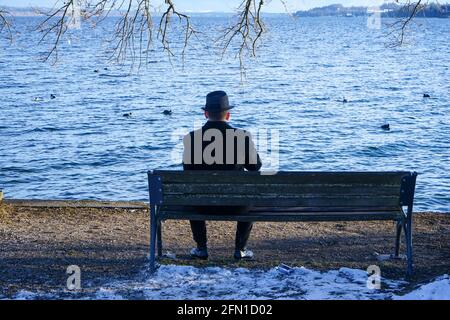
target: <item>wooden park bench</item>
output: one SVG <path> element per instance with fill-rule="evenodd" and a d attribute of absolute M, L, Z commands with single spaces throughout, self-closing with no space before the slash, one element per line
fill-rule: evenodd
<path fill-rule="evenodd" d="M 173 171 L 155 170 L 148 172 L 151 228 L 150 249 L 151 271 L 155 270 L 155 254 L 162 256 L 162 237 L 161 222 L 168 219 L 238 221 L 271 221 L 276 222 L 299 221 L 349 221 L 372 220 L 396 220 L 395 257 L 399 255 L 400 236 L 403 228 L 405 232 L 407 264 L 407 276 L 413 273 L 412 248 L 412 218 L 416 176 L 416 172 L 279 172 L 275 173 L 234 171 Z M 219 206 L 223 205 L 252 206 L 252 210 L 246 215 L 235 215 L 199 214 L 187 206 L 203 206 L 205 205 Z"/>

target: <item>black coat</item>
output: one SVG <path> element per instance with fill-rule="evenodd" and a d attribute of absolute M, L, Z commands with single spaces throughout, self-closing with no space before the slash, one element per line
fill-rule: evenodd
<path fill-rule="evenodd" d="M 258 171 L 262 165 L 261 160 L 257 152 L 250 133 L 244 130 L 231 127 L 226 121 L 208 121 L 202 128 L 191 132 L 184 137 L 183 141 L 184 145 L 183 162 L 183 166 L 184 170 L 239 170 Z"/>

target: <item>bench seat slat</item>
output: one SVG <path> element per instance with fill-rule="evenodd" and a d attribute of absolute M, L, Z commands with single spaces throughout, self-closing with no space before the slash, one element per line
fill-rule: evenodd
<path fill-rule="evenodd" d="M 274 175 L 268 174 L 262 174 L 259 172 L 244 172 L 234 171 L 231 175 L 229 171 L 161 171 L 155 170 L 154 174 L 161 176 L 164 184 L 182 183 L 187 184 L 208 184 L 214 181 L 226 184 L 238 184 L 242 183 L 263 184 L 299 184 L 333 184 L 337 183 L 356 184 L 375 184 L 398 185 L 400 179 L 404 176 L 409 175 L 409 172 L 293 172 L 280 172 Z"/>
<path fill-rule="evenodd" d="M 275 212 L 271 211 L 267 212 L 258 212 L 255 214 L 250 213 L 243 215 L 207 215 L 191 213 L 183 211 L 167 211 L 161 213 L 161 219 L 166 220 L 172 219 L 183 220 L 195 220 L 230 221 L 314 221 L 342 221 L 377 220 L 399 220 L 405 215 L 400 211 L 388 211 L 358 212 L 292 212 Z"/>
<path fill-rule="evenodd" d="M 360 206 L 399 206 L 399 196 L 394 196 L 390 195 L 386 196 L 374 196 L 370 195 L 362 196 L 358 195 L 332 196 L 318 196 L 298 195 L 294 196 L 274 195 L 245 195 L 235 194 L 231 195 L 223 194 L 191 194 L 173 195 L 169 194 L 163 196 L 163 201 L 165 205 L 245 205 L 268 206 L 316 206 L 320 207 L 341 206 Z"/>
<path fill-rule="evenodd" d="M 370 207 L 365 206 L 363 207 L 301 207 L 297 206 L 289 207 L 258 206 L 252 206 L 250 212 L 252 213 L 265 212 L 300 213 L 307 213 L 311 212 L 315 213 L 320 212 L 344 212 L 348 213 L 355 212 L 387 212 L 385 211 L 394 212 L 403 212 L 401 207 L 398 206 Z M 188 214 L 197 214 L 195 207 L 185 206 L 162 206 L 160 210 L 162 212 L 184 212 Z"/>
<path fill-rule="evenodd" d="M 371 185 L 363 184 L 359 185 L 351 184 L 265 184 L 225 184 L 221 183 L 197 184 L 184 184 L 167 184 L 163 185 L 163 191 L 165 195 L 186 194 L 216 194 L 219 190 L 221 194 L 244 194 L 253 195 L 270 196 L 275 194 L 290 195 L 304 194 L 305 195 L 395 195 L 399 195 L 400 184 L 394 185 Z"/>

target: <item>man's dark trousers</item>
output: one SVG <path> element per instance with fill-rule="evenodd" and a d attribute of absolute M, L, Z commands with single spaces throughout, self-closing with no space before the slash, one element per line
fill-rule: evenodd
<path fill-rule="evenodd" d="M 232 214 L 234 215 L 245 214 L 249 211 L 249 207 L 227 206 L 206 206 L 204 207 L 196 207 L 196 209 L 199 213 L 206 214 L 216 214 L 221 215 Z M 235 250 L 244 250 L 249 239 L 251 230 L 252 230 L 253 222 L 243 222 L 239 221 L 237 225 L 235 241 Z M 199 249 L 203 249 L 207 247 L 207 234 L 206 225 L 205 221 L 196 221 L 190 220 L 191 229 L 193 234 L 194 241 L 196 242 Z"/>

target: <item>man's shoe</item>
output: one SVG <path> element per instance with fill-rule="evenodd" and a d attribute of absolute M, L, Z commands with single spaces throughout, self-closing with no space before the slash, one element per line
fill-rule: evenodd
<path fill-rule="evenodd" d="M 234 257 L 237 260 L 252 260 L 254 255 L 253 256 L 253 252 L 247 249 L 242 249 L 244 250 L 235 250 Z"/>
<path fill-rule="evenodd" d="M 208 259 L 208 252 L 206 248 L 205 249 L 193 248 L 190 252 L 191 257 L 204 260 Z"/>

